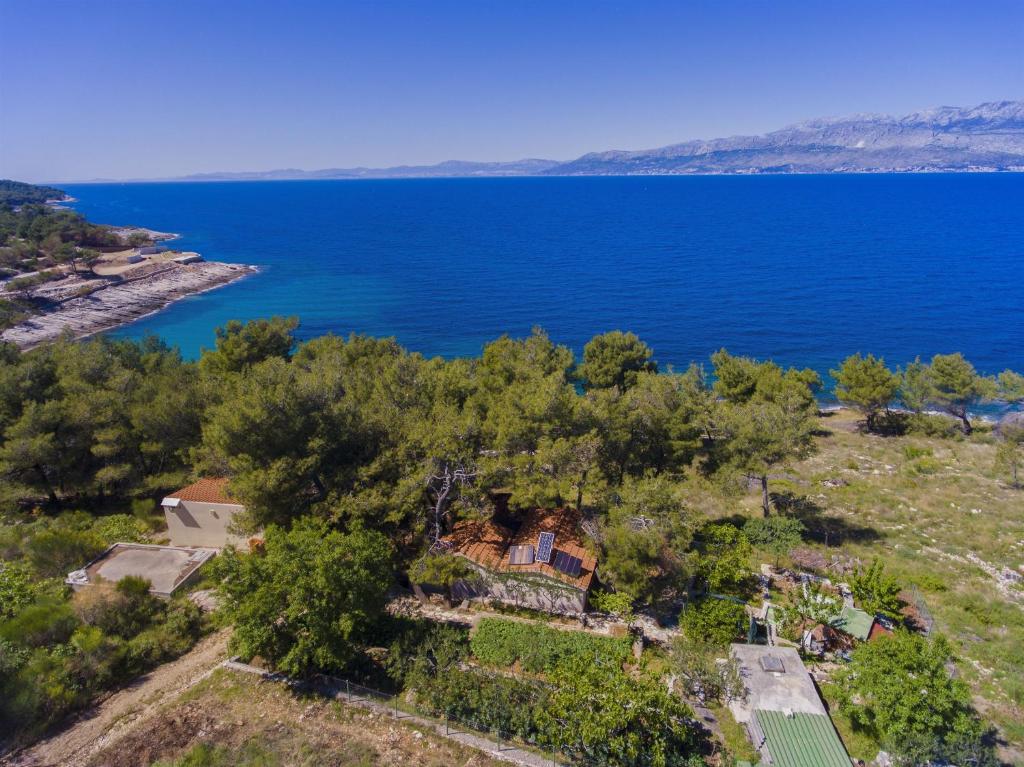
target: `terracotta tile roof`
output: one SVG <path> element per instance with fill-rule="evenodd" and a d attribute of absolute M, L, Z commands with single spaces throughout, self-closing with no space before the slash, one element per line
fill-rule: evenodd
<path fill-rule="evenodd" d="M 453 546 L 453 551 L 482 566 L 498 572 L 535 572 L 558 580 L 583 590 L 588 590 L 593 580 L 597 563 L 596 557 L 583 547 L 579 532 L 580 514 L 572 509 L 536 509 L 528 515 L 520 529 L 515 534 L 490 520 L 459 522 L 451 534 L 441 539 Z M 551 532 L 555 534 L 554 548 L 549 562 L 514 565 L 510 563 L 508 549 L 514 545 L 537 545 L 540 532 Z M 574 578 L 554 568 L 555 554 L 560 551 L 581 560 L 580 574 Z"/>
<path fill-rule="evenodd" d="M 511 531 L 491 520 L 466 520 L 456 524 L 451 534 L 444 536 L 441 540 L 450 545 L 453 552 L 491 570 L 499 570 L 506 553 Z"/>
<path fill-rule="evenodd" d="M 216 478 L 204 478 L 169 495 L 168 498 L 176 498 L 182 501 L 192 501 L 206 503 L 241 505 L 239 501 L 230 496 L 227 487 L 228 479 L 221 477 Z"/>

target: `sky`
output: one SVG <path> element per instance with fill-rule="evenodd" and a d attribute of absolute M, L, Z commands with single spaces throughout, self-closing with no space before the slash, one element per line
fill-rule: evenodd
<path fill-rule="evenodd" d="M 448 160 L 572 159 L 588 151 L 650 148 L 692 139 L 765 132 L 806 118 L 863 112 L 903 114 L 939 105 L 972 106 L 985 101 L 1024 98 L 1024 1 L 880 2 L 684 0 L 661 2 L 444 0 L 339 2 L 199 0 L 0 0 L 0 176 L 39 182 L 166 177 L 200 172 L 422 164 Z"/>

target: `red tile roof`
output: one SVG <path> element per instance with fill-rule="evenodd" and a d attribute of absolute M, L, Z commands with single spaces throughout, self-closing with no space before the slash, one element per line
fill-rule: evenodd
<path fill-rule="evenodd" d="M 453 547 L 453 551 L 488 569 L 499 572 L 533 572 L 559 580 L 582 590 L 588 590 L 592 583 L 597 563 L 596 557 L 583 547 L 579 531 L 580 515 L 573 509 L 536 509 L 528 515 L 520 529 L 515 534 L 493 521 L 466 521 L 457 524 L 452 533 L 442 539 Z M 514 565 L 510 564 L 509 547 L 515 545 L 530 545 L 537 547 L 540 532 L 552 532 L 556 536 L 550 562 Z M 558 550 L 581 560 L 581 571 L 577 577 L 572 577 L 554 568 L 553 563 Z"/>
<path fill-rule="evenodd" d="M 190 501 L 221 504 L 242 505 L 239 501 L 230 496 L 227 487 L 228 479 L 223 477 L 216 478 L 203 478 L 192 484 L 168 496 L 172 498 L 177 498 L 182 501 Z"/>
<path fill-rule="evenodd" d="M 456 524 L 451 534 L 445 536 L 441 539 L 452 547 L 452 551 L 482 566 L 492 570 L 499 570 L 506 551 L 512 532 L 491 520 L 466 520 Z"/>

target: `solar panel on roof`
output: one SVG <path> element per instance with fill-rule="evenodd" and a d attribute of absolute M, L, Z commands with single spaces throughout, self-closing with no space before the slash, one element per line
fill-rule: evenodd
<path fill-rule="evenodd" d="M 785 668 L 781 658 L 773 655 L 765 655 L 760 658 L 760 663 L 764 671 L 779 673 L 785 673 Z"/>
<path fill-rule="evenodd" d="M 531 545 L 514 545 L 509 548 L 509 560 L 511 565 L 527 565 L 534 563 L 534 547 Z"/>
<path fill-rule="evenodd" d="M 536 561 L 546 563 L 550 561 L 551 554 L 555 538 L 554 533 L 548 532 L 542 532 L 539 536 L 537 549 L 535 557 Z"/>
<path fill-rule="evenodd" d="M 565 552 L 560 550 L 556 552 L 554 564 L 555 569 L 573 578 L 578 577 L 581 571 L 582 559 L 572 556 Z"/>

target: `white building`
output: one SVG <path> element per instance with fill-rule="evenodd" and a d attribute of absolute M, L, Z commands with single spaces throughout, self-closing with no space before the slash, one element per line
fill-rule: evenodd
<path fill-rule="evenodd" d="M 163 499 L 161 503 L 165 513 L 171 544 L 175 546 L 222 548 L 231 544 L 243 549 L 248 549 L 249 541 L 248 536 L 237 534 L 232 523 L 236 516 L 245 510 L 243 505 L 228 494 L 226 478 L 204 478 Z"/>

